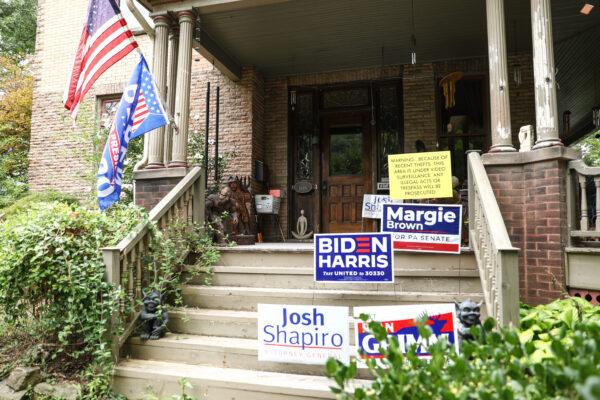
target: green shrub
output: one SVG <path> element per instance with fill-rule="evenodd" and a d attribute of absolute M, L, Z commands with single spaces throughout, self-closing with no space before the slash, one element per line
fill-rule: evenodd
<path fill-rule="evenodd" d="M 401 354 L 396 338 L 388 339 L 385 329 L 378 323 L 371 321 L 369 326 L 378 341 L 390 344 L 381 351 L 384 357 L 378 365 L 373 359 L 367 362 L 370 373 L 374 378 L 374 382 L 366 387 L 352 388 L 351 382 L 356 375 L 356 361 L 347 366 L 331 358 L 327 364 L 327 374 L 337 382 L 332 391 L 338 394 L 338 399 L 442 399 L 446 400 L 489 399 L 575 399 L 596 400 L 600 398 L 600 316 L 597 308 L 585 303 L 580 299 L 571 299 L 523 311 L 522 332 L 518 329 L 494 329 L 494 320 L 488 319 L 482 327 L 471 328 L 476 340 L 472 342 L 464 342 L 459 355 L 445 340 L 430 345 L 431 361 L 416 357 L 414 344 L 407 354 Z M 421 325 L 418 331 L 426 338 L 432 334 L 429 326 Z"/>
<path fill-rule="evenodd" d="M 77 370 L 81 365 L 100 364 L 105 372 L 110 358 L 110 347 L 107 342 L 107 322 L 118 301 L 119 292 L 103 280 L 104 266 L 99 248 L 116 244 L 137 224 L 146 217 L 141 209 L 131 206 L 114 206 L 106 213 L 63 202 L 41 202 L 31 201 L 27 210 L 15 211 L 0 224 L 0 307 L 3 311 L 5 322 L 15 326 L 35 330 L 30 334 L 38 336 L 50 359 L 63 359 Z"/>
<path fill-rule="evenodd" d="M 69 204 L 78 204 L 78 200 L 75 196 L 55 191 L 47 191 L 43 192 L 29 193 L 4 208 L 0 208 L 0 219 L 6 219 L 17 214 L 25 211 L 42 203 L 59 202 Z"/>

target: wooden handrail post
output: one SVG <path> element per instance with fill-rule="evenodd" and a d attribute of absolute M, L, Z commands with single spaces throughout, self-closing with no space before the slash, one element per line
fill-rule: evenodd
<path fill-rule="evenodd" d="M 101 248 L 105 267 L 105 280 L 116 288 L 120 290 L 121 275 L 120 264 L 121 250 L 117 247 Z M 120 353 L 120 349 L 119 334 L 116 330 L 119 318 L 119 309 L 113 310 L 110 316 L 110 325 L 107 333 L 109 334 L 111 350 L 115 364 L 119 361 Z"/>
<path fill-rule="evenodd" d="M 117 288 L 120 284 L 120 249 L 116 247 L 101 248 L 105 267 L 105 279 L 107 282 L 112 284 Z"/>
<path fill-rule="evenodd" d="M 518 250 L 503 250 L 498 252 L 499 261 L 498 265 L 500 265 L 499 278 L 500 307 L 501 307 L 498 319 L 501 326 L 517 327 L 519 323 L 520 306 L 519 283 L 518 258 Z"/>

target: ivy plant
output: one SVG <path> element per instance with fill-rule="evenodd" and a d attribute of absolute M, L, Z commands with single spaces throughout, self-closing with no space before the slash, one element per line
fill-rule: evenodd
<path fill-rule="evenodd" d="M 358 370 L 356 360 L 347 365 L 333 359 L 328 360 L 326 367 L 327 373 L 336 383 L 331 389 L 340 400 L 357 400 L 438 399 L 451 400 L 576 399 L 592 400 L 600 398 L 600 315 L 597 308 L 580 299 L 570 299 L 535 308 L 524 307 L 521 327 L 512 329 L 496 329 L 494 320 L 489 319 L 480 327 L 471 328 L 475 341 L 463 343 L 459 354 L 445 341 L 439 341 L 428 347 L 432 358 L 427 360 L 417 357 L 414 344 L 405 355 L 401 352 L 396 338 L 388 336 L 382 325 L 374 321 L 369 321 L 369 328 L 382 346 L 383 360 L 367 360 L 368 369 L 374 380 L 365 386 L 352 385 Z M 419 332 L 426 340 L 432 333 L 428 326 L 420 323 Z"/>

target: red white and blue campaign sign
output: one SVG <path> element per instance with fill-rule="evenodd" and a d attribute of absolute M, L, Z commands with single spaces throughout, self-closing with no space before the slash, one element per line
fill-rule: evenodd
<path fill-rule="evenodd" d="M 141 56 L 128 84 L 125 88 L 114 119 L 104 150 L 97 176 L 97 185 L 99 208 L 105 210 L 120 199 L 125 158 L 129 141 L 148 132 L 168 124 L 168 117 L 162 105 L 159 93 L 144 57 Z"/>
<path fill-rule="evenodd" d="M 459 254 L 461 250 L 462 206 L 457 205 L 408 204 L 384 204 L 383 209 L 383 215 L 381 221 L 381 231 L 392 234 L 393 246 L 394 250 L 403 251 L 445 253 Z"/>
<path fill-rule="evenodd" d="M 341 307 L 306 305 L 292 305 L 258 304 L 258 361 L 264 361 L 287 362 L 324 365 L 330 357 L 337 359 L 345 363 L 349 362 L 350 351 L 349 342 L 349 307 Z"/>
<path fill-rule="evenodd" d="M 431 304 L 429 305 L 379 306 L 369 307 L 354 307 L 355 327 L 355 341 L 359 354 L 359 359 L 382 358 L 380 351 L 380 344 L 368 330 L 368 325 L 358 318 L 363 314 L 368 314 L 371 320 L 379 322 L 384 326 L 389 336 L 397 337 L 400 351 L 406 353 L 412 345 L 416 345 L 416 355 L 425 358 L 430 357 L 428 346 L 440 340 L 446 340 L 455 347 L 458 353 L 457 327 L 455 321 L 455 304 Z M 427 324 L 434 333 L 427 341 L 420 336 L 415 320 L 419 319 L 426 315 L 428 317 Z"/>
<path fill-rule="evenodd" d="M 393 255 L 391 235 L 386 233 L 359 233 L 355 234 L 315 234 L 315 282 L 394 282 Z"/>

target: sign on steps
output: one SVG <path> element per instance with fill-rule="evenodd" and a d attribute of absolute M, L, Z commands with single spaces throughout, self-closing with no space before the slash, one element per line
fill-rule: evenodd
<path fill-rule="evenodd" d="M 458 205 L 406 204 L 384 204 L 380 231 L 392 234 L 393 246 L 394 250 L 421 252 L 446 253 L 459 254 L 461 250 L 462 206 Z"/>
<path fill-rule="evenodd" d="M 394 281 L 393 253 L 391 237 L 389 233 L 351 233 L 346 234 L 315 234 L 314 262 L 315 266 L 315 282 L 376 282 L 381 283 Z"/>
<path fill-rule="evenodd" d="M 372 321 L 380 322 L 390 336 L 395 336 L 398 341 L 400 351 L 405 354 L 411 345 L 416 345 L 416 354 L 420 357 L 429 357 L 428 346 L 440 340 L 446 340 L 455 347 L 458 353 L 457 327 L 455 321 L 455 304 L 427 304 L 423 305 L 384 306 L 362 307 L 354 307 L 355 327 L 355 342 L 358 350 L 362 350 L 362 355 L 356 355 L 360 361 L 372 358 L 381 358 L 380 349 L 380 344 L 368 330 L 367 324 L 359 319 L 361 314 L 367 314 Z M 420 336 L 417 327 L 415 320 L 425 317 L 427 316 L 427 324 L 433 330 L 433 335 L 427 340 Z"/>
<path fill-rule="evenodd" d="M 362 218 L 381 219 L 383 210 L 383 204 L 390 203 L 402 203 L 402 200 L 392 200 L 390 196 L 386 195 L 364 194 L 363 199 L 362 214 Z"/>
<path fill-rule="evenodd" d="M 312 305 L 290 305 L 258 304 L 258 361 L 265 361 L 324 365 L 328 358 L 333 357 L 347 364 L 349 360 L 349 307 L 318 306 Z"/>

